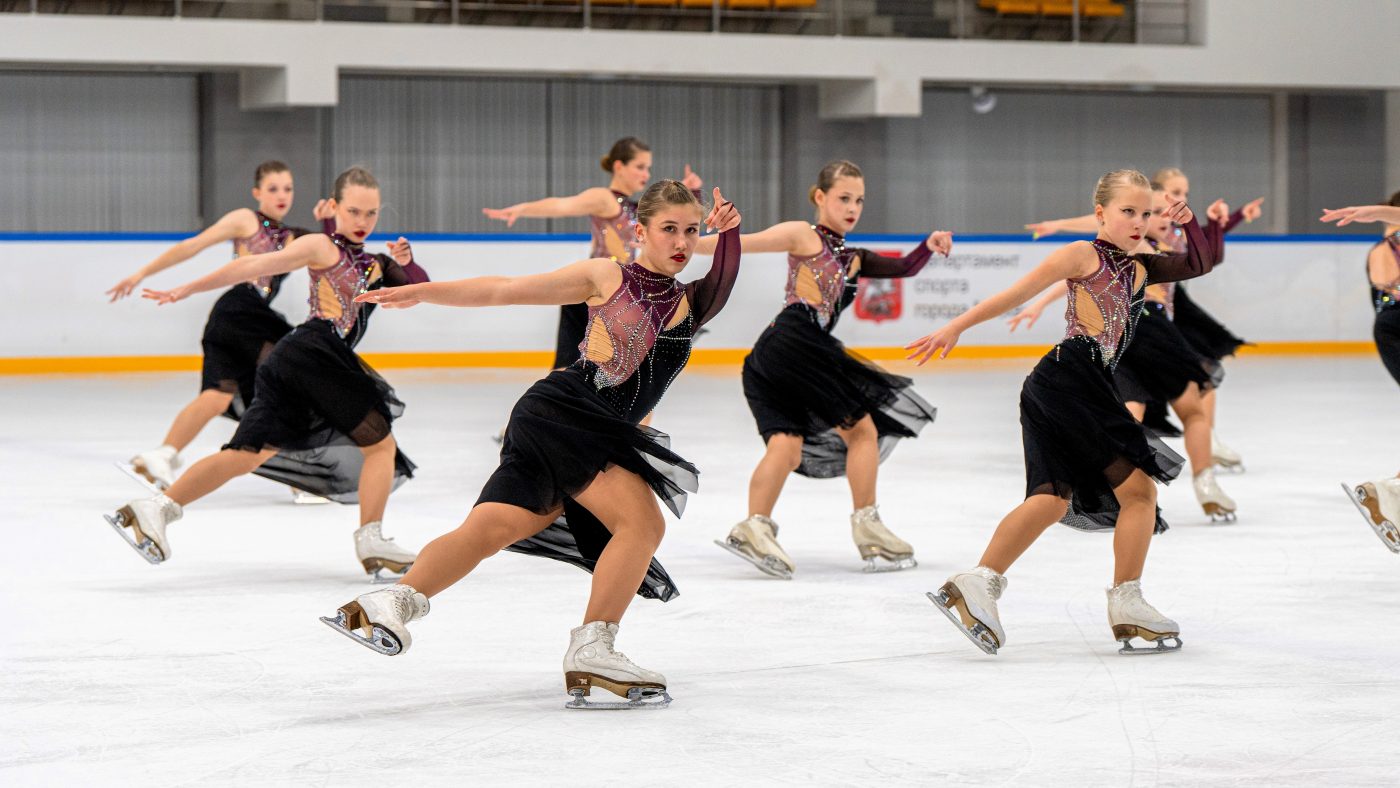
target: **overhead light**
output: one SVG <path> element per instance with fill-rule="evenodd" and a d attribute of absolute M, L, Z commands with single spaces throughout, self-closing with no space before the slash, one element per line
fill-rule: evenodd
<path fill-rule="evenodd" d="M 971 107 L 975 114 L 987 114 L 993 111 L 997 104 L 997 96 L 993 93 L 983 86 L 972 86 L 969 91 L 971 102 Z"/>

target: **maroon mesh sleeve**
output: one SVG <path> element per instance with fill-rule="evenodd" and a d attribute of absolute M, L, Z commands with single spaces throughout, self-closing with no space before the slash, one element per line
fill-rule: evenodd
<path fill-rule="evenodd" d="M 1158 283 L 1184 280 L 1199 277 L 1211 271 L 1217 260 L 1215 249 L 1194 217 L 1182 227 L 1187 239 L 1187 251 L 1181 254 L 1161 254 L 1141 255 L 1137 256 L 1147 269 L 1149 283 Z"/>
<path fill-rule="evenodd" d="M 720 234 L 710 271 L 702 278 L 686 284 L 687 298 L 696 317 L 698 327 L 710 321 L 722 310 L 732 290 L 738 275 L 741 251 L 739 226 Z"/>
<path fill-rule="evenodd" d="M 868 278 L 902 278 L 916 275 L 926 266 L 933 254 L 926 242 L 920 242 L 917 247 L 900 259 L 889 258 L 867 249 L 858 249 L 861 259 L 860 276 Z"/>

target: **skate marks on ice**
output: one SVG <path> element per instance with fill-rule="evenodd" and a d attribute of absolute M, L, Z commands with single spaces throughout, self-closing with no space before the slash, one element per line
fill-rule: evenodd
<path fill-rule="evenodd" d="M 1353 487 L 1342 482 L 1341 487 L 1375 533 L 1392 553 L 1400 553 L 1400 528 L 1385 518 L 1379 508 L 1378 497 L 1367 492 L 1364 485 Z"/>

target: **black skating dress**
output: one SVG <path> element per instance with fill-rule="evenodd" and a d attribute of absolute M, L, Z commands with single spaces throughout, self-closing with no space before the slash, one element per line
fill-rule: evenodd
<path fill-rule="evenodd" d="M 1372 300 L 1376 315 L 1373 327 L 1373 336 L 1383 364 L 1396 382 L 1400 384 L 1400 280 L 1378 287 L 1370 278 L 1368 265 L 1367 279 L 1371 286 Z M 1387 236 L 1379 245 L 1387 245 L 1400 264 L 1400 232 Z"/>
<path fill-rule="evenodd" d="M 813 478 L 833 478 L 846 474 L 846 447 L 834 428 L 851 426 L 869 414 L 878 430 L 881 461 L 888 456 L 899 439 L 914 437 L 935 418 L 936 410 L 913 390 L 911 379 L 891 374 L 846 348 L 831 332 L 856 295 L 859 278 L 896 278 L 913 276 L 926 265 L 932 254 L 924 242 L 902 259 L 891 259 L 864 249 L 845 246 L 845 237 L 823 226 L 815 226 L 823 248 L 811 258 L 789 255 L 785 307 L 761 335 L 742 366 L 743 391 L 759 432 L 766 443 L 776 433 L 803 437 L 802 461 L 796 472 Z"/>
<path fill-rule="evenodd" d="M 1191 299 L 1185 287 L 1178 284 L 1173 294 L 1174 321 L 1182 334 L 1199 353 L 1217 362 L 1235 354 L 1239 347 L 1251 344 L 1234 334 L 1199 305 Z M 1224 236 L 1243 220 L 1242 211 L 1236 211 L 1228 219 L 1223 227 L 1211 220 L 1202 232 L 1212 249 L 1217 265 L 1224 261 Z"/>
<path fill-rule="evenodd" d="M 542 515 L 562 510 L 561 516 L 543 531 L 506 549 L 568 562 L 591 573 L 611 534 L 600 521 L 573 499 L 601 472 L 616 465 L 640 476 L 674 515 L 682 514 L 687 493 L 698 490 L 698 469 L 669 448 L 669 436 L 639 423 L 655 406 L 689 359 L 693 340 L 699 328 L 717 315 L 727 301 L 740 267 L 739 229 L 722 232 L 711 269 L 704 278 L 683 285 L 634 262 L 620 262 L 623 283 L 604 305 L 588 308 L 588 330 L 581 357 L 566 369 L 556 370 L 532 386 L 514 406 L 504 435 L 500 465 L 487 481 L 477 503 L 507 503 Z M 678 594 L 674 583 L 660 563 L 653 559 L 638 595 L 668 601 Z"/>
<path fill-rule="evenodd" d="M 1051 494 L 1067 499 L 1071 504 L 1062 522 L 1078 529 L 1092 531 L 1112 529 L 1120 509 L 1112 491 L 1138 468 L 1158 482 L 1166 483 L 1178 475 L 1185 461 L 1133 418 L 1121 400 L 1113 375 L 1121 351 L 1132 342 L 1147 284 L 1169 282 L 1203 275 L 1213 267 L 1213 252 L 1194 219 L 1185 226 L 1189 246 L 1184 254 L 1129 254 L 1102 240 L 1093 241 L 1100 262 L 1097 271 L 1088 277 L 1068 280 L 1066 337 L 1040 360 L 1023 385 L 1020 404 L 1026 471 L 1026 495 Z M 1154 531 L 1160 533 L 1168 527 L 1158 511 Z"/>
<path fill-rule="evenodd" d="M 237 421 L 253 400 L 256 370 L 278 341 L 293 329 L 283 316 L 271 308 L 270 303 L 279 293 L 286 274 L 278 274 L 235 285 L 223 293 L 214 304 L 205 325 L 201 341 L 203 353 L 201 391 L 214 389 L 234 396 L 224 415 Z M 255 211 L 259 224 L 257 231 L 247 238 L 234 240 L 235 257 L 278 251 L 297 237 L 308 234 L 308 230 L 287 226 Z"/>
<path fill-rule="evenodd" d="M 638 203 L 625 194 L 613 191 L 613 195 L 621 210 L 612 218 L 590 217 L 591 240 L 590 258 L 608 258 L 620 263 L 636 262 L 639 251 L 636 235 Z M 580 347 L 584 342 L 589 320 L 588 304 L 561 305 L 553 369 L 562 369 L 574 363 L 580 357 Z"/>
<path fill-rule="evenodd" d="M 376 444 L 390 434 L 392 422 L 404 408 L 391 386 L 353 351 L 366 332 L 375 305 L 354 302 L 354 296 L 372 289 L 427 281 L 426 273 L 414 263 L 402 267 L 388 255 L 372 254 L 340 235 L 331 236 L 341 253 L 336 265 L 322 269 L 310 269 L 310 313 L 307 320 L 280 340 L 257 370 L 255 396 L 232 439 L 222 448 L 255 451 L 274 447 L 279 453 L 253 472 L 257 475 L 343 503 L 357 503 L 363 446 Z M 401 451 L 397 451 L 394 488 L 411 477 L 415 466 Z"/>

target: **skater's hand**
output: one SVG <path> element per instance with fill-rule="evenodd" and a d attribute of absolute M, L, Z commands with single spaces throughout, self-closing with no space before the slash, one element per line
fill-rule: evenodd
<path fill-rule="evenodd" d="M 718 187 L 714 187 L 713 192 L 714 206 L 705 220 L 705 224 L 713 231 L 723 232 L 739 226 L 742 218 L 733 203 L 724 199 Z"/>
<path fill-rule="evenodd" d="M 1229 205 L 1223 199 L 1217 199 L 1208 207 L 1206 216 L 1209 220 L 1213 221 L 1222 226 L 1227 222 L 1231 213 Z"/>
<path fill-rule="evenodd" d="M 400 236 L 397 241 L 391 241 L 387 243 L 390 254 L 401 266 L 406 266 L 413 261 L 413 254 L 408 240 L 404 237 Z"/>
<path fill-rule="evenodd" d="M 191 294 L 188 286 L 182 286 L 167 291 L 163 291 L 148 289 L 143 289 L 142 296 L 145 299 L 156 301 L 158 305 L 171 304 L 185 299 Z"/>
<path fill-rule="evenodd" d="M 1033 236 L 1033 240 L 1038 240 L 1039 238 L 1055 234 L 1061 230 L 1059 221 L 1051 220 L 1024 225 L 1024 228 L 1031 231 Z"/>
<path fill-rule="evenodd" d="M 331 200 L 323 198 L 318 201 L 313 210 L 313 217 L 319 221 L 323 221 L 335 218 L 335 211 L 334 206 Z"/>
<path fill-rule="evenodd" d="M 921 366 L 937 353 L 940 359 L 946 358 L 949 353 L 958 343 L 961 332 L 955 329 L 950 324 L 905 346 L 905 349 L 911 351 L 907 358 L 916 361 L 917 365 Z"/>
<path fill-rule="evenodd" d="M 693 192 L 698 191 L 703 187 L 704 181 L 692 170 L 690 164 L 685 165 L 683 177 L 681 182 L 685 187 Z"/>
<path fill-rule="evenodd" d="M 949 231 L 935 231 L 926 238 L 925 243 L 930 251 L 948 257 L 952 249 L 953 237 L 953 233 Z"/>
<path fill-rule="evenodd" d="M 1340 209 L 1325 209 L 1319 220 L 1326 223 L 1336 222 L 1337 226 L 1343 226 L 1356 222 L 1375 222 L 1400 223 L 1400 207 L 1395 207 L 1380 205 L 1369 205 L 1367 206 L 1353 206 Z"/>
<path fill-rule="evenodd" d="M 363 293 L 355 297 L 354 302 L 376 304 L 391 309 L 404 309 L 412 307 L 422 302 L 421 293 L 419 284 L 391 287 L 380 288 Z"/>
<path fill-rule="evenodd" d="M 497 209 L 487 208 L 483 209 L 483 214 L 492 219 L 506 221 L 508 228 L 513 226 L 516 221 L 522 214 L 523 209 L 519 206 L 512 206 L 504 209 Z"/>
<path fill-rule="evenodd" d="M 1179 225 L 1184 224 L 1190 221 L 1194 218 L 1194 214 L 1184 200 L 1180 200 L 1168 194 L 1165 198 L 1168 204 L 1168 208 L 1164 211 L 1164 216 L 1172 222 Z"/>
<path fill-rule="evenodd" d="M 1025 321 L 1025 327 L 1027 330 L 1031 329 L 1042 313 L 1043 307 L 1038 304 L 1032 304 L 1019 312 L 1006 322 L 1010 328 L 1010 332 L 1014 333 L 1022 321 Z"/>
<path fill-rule="evenodd" d="M 1241 213 L 1242 217 L 1247 223 L 1251 223 L 1262 216 L 1261 204 L 1265 201 L 1265 197 L 1260 197 L 1244 205 L 1241 209 Z"/>
<path fill-rule="evenodd" d="M 130 295 L 139 284 L 143 281 L 144 276 L 139 272 L 122 280 L 113 287 L 106 291 L 106 294 L 110 296 L 109 304 Z"/>

